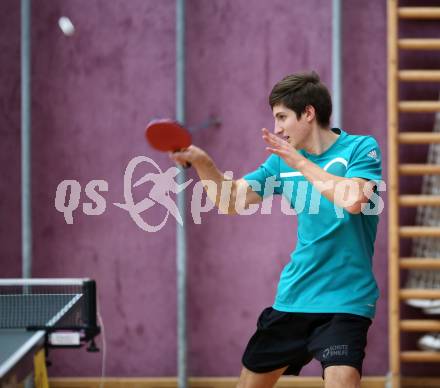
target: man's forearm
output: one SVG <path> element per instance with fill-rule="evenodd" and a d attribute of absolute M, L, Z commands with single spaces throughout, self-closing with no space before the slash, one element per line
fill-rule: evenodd
<path fill-rule="evenodd" d="M 326 198 L 338 206 L 343 208 L 352 213 L 359 213 L 364 203 L 368 202 L 368 198 L 371 194 L 375 184 L 360 178 L 349 178 L 332 175 L 300 154 L 295 147 L 291 145 L 285 140 L 279 138 L 264 128 L 263 131 L 263 138 L 269 146 L 267 150 L 279 156 L 291 167 L 297 170 Z"/>
<path fill-rule="evenodd" d="M 349 178 L 342 177 L 331 174 L 309 160 L 301 156 L 295 166 L 303 175 L 325 198 L 342 208 L 351 209 L 354 205 L 354 208 L 363 197 L 363 186 L 356 180 Z"/>
<path fill-rule="evenodd" d="M 235 182 L 231 179 L 226 178 L 224 174 L 217 168 L 214 162 L 210 157 L 206 157 L 201 161 L 193 165 L 203 185 L 209 199 L 225 214 L 230 214 L 234 212 L 234 202 L 233 198 L 235 197 L 236 186 Z"/>

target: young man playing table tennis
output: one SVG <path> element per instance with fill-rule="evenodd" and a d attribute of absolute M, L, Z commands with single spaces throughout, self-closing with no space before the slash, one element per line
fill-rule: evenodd
<path fill-rule="evenodd" d="M 315 72 L 295 74 L 286 77 L 275 85 L 269 99 L 275 121 L 274 134 L 263 128 L 262 136 L 271 155 L 258 169 L 233 182 L 230 201 L 221 201 L 219 192 L 215 197 L 210 191 L 211 198 L 223 211 L 233 214 L 237 212 L 235 204 L 241 201 L 247 206 L 261 202 L 266 194 L 283 194 L 287 186 L 298 188 L 296 192 L 290 188 L 288 198 L 293 209 L 302 195 L 306 203 L 298 214 L 298 240 L 290 261 L 282 271 L 274 304 L 263 311 L 258 319 L 257 330 L 250 340 L 242 358 L 243 367 L 237 386 L 241 388 L 270 388 L 284 374 L 298 375 L 302 367 L 315 358 L 321 362 L 326 388 L 351 388 L 360 387 L 367 332 L 374 316 L 378 290 L 372 270 L 372 260 L 378 220 L 377 212 L 365 211 L 374 208 L 372 198 L 378 198 L 376 189 L 381 177 L 381 154 L 377 143 L 372 137 L 351 135 L 340 129 L 328 127 L 332 106 L 330 94 Z M 179 164 L 191 163 L 201 179 L 214 181 L 219 189 L 226 178 L 206 153 L 195 145 L 172 155 L 172 159 Z M 267 189 L 268 182 L 274 187 Z"/>

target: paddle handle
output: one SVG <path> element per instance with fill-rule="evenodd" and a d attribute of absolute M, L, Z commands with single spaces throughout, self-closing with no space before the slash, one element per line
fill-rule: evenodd
<path fill-rule="evenodd" d="M 183 165 L 180 165 L 185 169 L 187 169 L 192 167 L 191 163 L 187 162 L 189 163 L 187 163 Z M 181 149 L 174 151 L 175 152 L 179 152 L 184 150 L 185 149 Z"/>

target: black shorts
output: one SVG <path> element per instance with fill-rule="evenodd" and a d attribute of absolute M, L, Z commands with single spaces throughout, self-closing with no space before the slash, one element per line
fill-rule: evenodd
<path fill-rule="evenodd" d="M 326 367 L 334 365 L 343 365 L 355 367 L 362 377 L 362 364 L 365 354 L 364 350 L 367 343 L 367 333 L 372 321 L 368 318 L 358 315 L 346 313 L 297 313 L 281 312 L 268 307 L 260 315 L 257 325 L 257 330 L 251 338 L 243 355 L 242 362 L 247 369 L 257 373 L 264 373 L 288 366 L 284 374 L 293 375 L 299 375 L 302 368 L 314 358 L 320 361 L 323 369 L 322 376 Z"/>

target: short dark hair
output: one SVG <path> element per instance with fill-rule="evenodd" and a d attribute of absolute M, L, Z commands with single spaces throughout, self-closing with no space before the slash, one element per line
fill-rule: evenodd
<path fill-rule="evenodd" d="M 320 126 L 325 127 L 330 126 L 330 118 L 332 111 L 332 103 L 330 94 L 326 86 L 320 82 L 320 77 L 315 71 L 310 72 L 303 72 L 289 75 L 285 77 L 274 86 L 269 97 L 269 103 L 272 109 L 276 105 L 282 104 L 295 112 L 298 120 L 305 111 L 306 106 L 310 105 L 314 107 L 316 112 L 317 121 Z"/>

